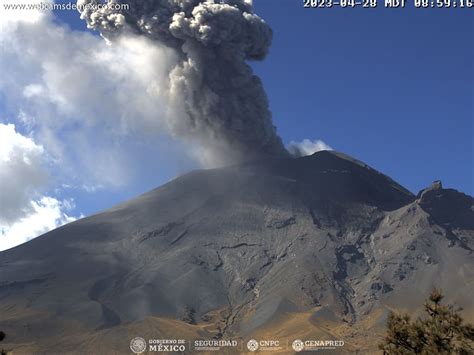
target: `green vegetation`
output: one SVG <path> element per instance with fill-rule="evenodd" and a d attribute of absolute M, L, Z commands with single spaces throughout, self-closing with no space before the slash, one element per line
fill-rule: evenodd
<path fill-rule="evenodd" d="M 379 346 L 384 354 L 397 355 L 420 354 L 426 355 L 445 354 L 456 354 L 465 355 L 474 353 L 474 326 L 470 324 L 465 324 L 458 311 L 451 305 L 445 305 L 441 303 L 443 296 L 441 291 L 434 289 L 424 306 L 427 317 L 425 318 L 412 321 L 409 315 L 405 314 L 400 315 L 390 312 L 388 319 L 388 328 L 387 333 L 383 341 Z"/>
<path fill-rule="evenodd" d="M 1 342 L 5 339 L 6 335 L 3 331 L 0 331 L 0 342 Z M 2 349 L 0 349 L 0 355 L 7 355 L 6 349 L 5 351 L 2 347 Z"/>

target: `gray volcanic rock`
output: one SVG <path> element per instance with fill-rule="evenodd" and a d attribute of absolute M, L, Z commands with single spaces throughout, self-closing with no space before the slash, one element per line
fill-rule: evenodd
<path fill-rule="evenodd" d="M 98 214 L 59 228 L 18 247 L 0 253 L 0 328 L 10 335 L 10 346 L 31 349 L 25 343 L 35 341 L 35 351 L 42 352 L 55 347 L 51 339 L 61 336 L 61 351 L 83 351 L 93 335 L 136 324 L 148 317 L 174 319 L 206 337 L 246 337 L 269 327 L 284 327 L 282 316 L 311 312 L 311 324 L 318 328 L 323 322 L 346 325 L 363 336 L 371 335 L 369 330 L 361 331 L 359 325 L 376 318 L 381 326 L 387 309 L 416 310 L 433 286 L 442 287 L 448 300 L 463 306 L 468 319 L 474 315 L 474 261 L 472 253 L 474 237 L 473 198 L 453 190 L 444 190 L 439 183 L 415 196 L 391 179 L 360 162 L 340 153 L 323 151 L 308 157 L 251 163 L 219 169 L 195 171 L 172 181 L 135 199 Z M 86 334 L 79 342 L 71 337 L 76 333 Z"/>

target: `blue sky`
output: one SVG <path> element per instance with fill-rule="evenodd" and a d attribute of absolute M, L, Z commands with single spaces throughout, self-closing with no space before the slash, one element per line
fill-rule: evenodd
<path fill-rule="evenodd" d="M 255 66 L 265 83 L 270 99 L 276 125 L 285 140 L 300 139 L 309 135 L 321 138 L 336 149 L 357 157 L 392 177 L 415 193 L 433 180 L 441 179 L 445 185 L 472 194 L 474 190 L 473 169 L 473 100 L 474 96 L 473 51 L 473 12 L 467 9 L 433 9 L 423 10 L 411 8 L 386 10 L 352 9 L 303 9 L 299 2 L 281 1 L 256 1 L 256 9 L 273 27 L 275 34 L 271 53 L 265 62 Z"/>
<path fill-rule="evenodd" d="M 304 9 L 301 1 L 254 0 L 254 5 L 258 14 L 268 22 L 274 31 L 274 38 L 270 53 L 264 61 L 251 64 L 264 83 L 270 102 L 274 123 L 285 143 L 306 139 L 321 139 L 335 149 L 356 157 L 393 178 L 415 193 L 437 179 L 442 180 L 445 187 L 451 187 L 472 195 L 474 191 L 473 105 L 474 93 L 473 45 L 474 25 L 472 9 L 416 9 L 411 6 L 403 9 Z M 84 189 L 78 186 L 63 188 L 50 183 L 48 194 L 59 199 L 73 199 L 76 205 L 68 213 L 75 216 L 92 214 L 158 186 L 172 178 L 198 166 L 195 162 L 183 156 L 170 140 L 162 137 L 157 139 L 151 135 L 126 144 L 131 161 L 130 176 L 125 183 L 103 188 Z M 16 113 L 5 92 L 0 92 L 0 123 L 15 123 L 17 132 L 27 135 L 27 129 L 11 118 Z M 73 11 L 55 12 L 54 21 L 61 26 L 66 25 L 74 31 L 88 31 L 77 13 Z M 73 173 L 70 177 L 72 186 L 76 181 Z"/>

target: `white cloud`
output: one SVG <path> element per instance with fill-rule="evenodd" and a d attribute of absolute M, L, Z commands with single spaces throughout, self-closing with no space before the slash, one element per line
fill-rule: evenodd
<path fill-rule="evenodd" d="M 14 118 L 0 121 L 0 249 L 9 248 L 26 241 L 74 219 L 69 201 L 57 197 L 58 191 L 64 191 L 63 184 L 79 187 L 86 186 L 89 191 L 104 187 L 113 188 L 124 185 L 137 169 L 132 155 L 139 136 L 143 139 L 143 132 L 157 133 L 164 123 L 160 89 L 166 80 L 166 63 L 172 55 L 170 51 L 151 45 L 144 39 L 124 38 L 115 46 L 107 45 L 103 39 L 89 33 L 76 32 L 55 22 L 50 12 L 34 10 L 6 11 L 2 5 L 0 9 L 0 60 L 3 69 L 0 78 L 1 116 Z M 28 131 L 28 136 L 20 134 L 14 125 L 5 122 L 14 122 Z M 29 4 L 43 1 L 22 1 Z"/>
<path fill-rule="evenodd" d="M 19 219 L 12 224 L 8 225 L 4 225 L 0 224 L 0 251 L 8 249 L 28 241 L 53 229 L 70 222 L 76 220 L 76 218 L 69 216 L 66 212 L 72 208 L 70 200 L 60 201 L 52 197 L 45 197 L 37 201 L 30 201 L 31 208 L 31 212 L 24 217 Z"/>
<path fill-rule="evenodd" d="M 32 211 L 31 198 L 36 197 L 37 191 L 47 183 L 48 175 L 45 166 L 45 161 L 44 150 L 42 146 L 38 145 L 31 139 L 20 134 L 15 131 L 15 126 L 11 124 L 0 124 L 0 207 L 0 223 L 9 223 L 25 216 Z"/>
<path fill-rule="evenodd" d="M 47 187 L 49 179 L 47 168 L 49 160 L 43 147 L 35 143 L 34 140 L 17 132 L 13 124 L 0 124 L 0 250 L 7 249 L 27 241 L 63 224 L 76 219 L 65 213 L 73 209 L 72 201 L 67 200 L 62 201 L 50 196 L 45 196 L 42 192 Z"/>
<path fill-rule="evenodd" d="M 8 25 L 14 25 L 21 22 L 32 23 L 38 22 L 40 20 L 45 16 L 45 12 L 37 8 L 36 9 L 36 5 L 40 5 L 42 2 L 44 6 L 53 2 L 50 0 L 2 0 L 2 6 L 0 9 L 0 23 L 2 28 Z"/>
<path fill-rule="evenodd" d="M 62 174 L 74 180 L 75 185 L 99 186 L 115 188 L 127 184 L 136 168 L 131 146 L 154 135 L 159 140 L 167 125 L 164 93 L 168 82 L 169 63 L 173 62 L 174 52 L 156 45 L 144 38 L 124 37 L 113 45 L 109 45 L 101 38 L 90 33 L 74 31 L 57 23 L 49 11 L 41 11 L 39 16 L 29 11 L 21 11 L 17 16 L 9 17 L 10 11 L 3 10 L 0 18 L 10 18 L 1 24 L 0 41 L 0 61 L 2 65 L 2 74 L 0 78 L 0 92 L 3 102 L 2 108 L 3 116 L 16 117 L 16 122 L 24 124 L 34 132 L 34 137 L 49 153 L 56 160 L 61 162 Z"/>
<path fill-rule="evenodd" d="M 25 87 L 23 91 L 23 95 L 27 98 L 30 98 L 36 96 L 40 96 L 44 95 L 45 89 L 42 85 L 36 84 L 30 84 Z"/>
<path fill-rule="evenodd" d="M 303 156 L 311 155 L 319 151 L 326 150 L 334 150 L 330 146 L 321 140 L 316 140 L 312 141 L 308 139 L 304 139 L 299 142 L 291 141 L 287 148 L 291 154 L 298 157 Z"/>

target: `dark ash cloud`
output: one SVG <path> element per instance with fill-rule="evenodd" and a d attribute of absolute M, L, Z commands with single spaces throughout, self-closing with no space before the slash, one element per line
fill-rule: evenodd
<path fill-rule="evenodd" d="M 250 1 L 236 0 L 205 1 L 189 0 L 107 0 L 111 4 L 129 4 L 129 10 L 115 10 L 111 7 L 103 7 L 97 10 L 84 9 L 80 17 L 85 20 L 90 28 L 100 31 L 101 35 L 112 43 L 123 34 L 139 34 L 175 50 L 179 57 L 169 74 L 168 92 L 170 109 L 169 122 L 173 135 L 196 142 L 205 149 L 203 154 L 209 154 L 218 162 L 241 161 L 267 155 L 288 155 L 272 122 L 267 96 L 260 80 L 253 72 L 247 61 L 264 59 L 268 52 L 272 39 L 272 32 L 269 26 L 255 13 Z M 102 2 L 98 0 L 78 0 L 79 5 L 94 5 Z"/>

